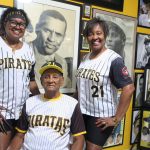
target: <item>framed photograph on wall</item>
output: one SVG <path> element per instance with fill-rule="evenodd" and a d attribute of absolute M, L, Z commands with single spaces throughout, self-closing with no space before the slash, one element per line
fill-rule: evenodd
<path fill-rule="evenodd" d="M 91 5 L 84 3 L 86 4 L 83 4 L 82 8 L 83 6 L 83 15 L 81 15 L 85 18 L 89 18 L 90 20 L 91 14 Z"/>
<path fill-rule="evenodd" d="M 144 76 L 144 101 L 143 102 L 144 106 L 149 107 L 150 107 L 150 67 L 145 67 Z"/>
<path fill-rule="evenodd" d="M 77 1 L 90 4 L 93 5 L 99 6 L 111 9 L 119 11 L 123 11 L 124 1 L 125 0 L 93 0 L 95 1 L 91 0 L 74 0 Z"/>
<path fill-rule="evenodd" d="M 141 135 L 140 142 L 140 147 L 144 147 L 145 148 L 150 149 L 150 111 L 148 110 L 143 110 L 142 119 Z"/>
<path fill-rule="evenodd" d="M 136 88 L 133 95 L 133 108 L 137 108 L 142 106 L 143 95 L 144 89 L 144 73 L 135 73 L 135 83 L 134 83 Z"/>
<path fill-rule="evenodd" d="M 97 9 L 93 9 L 93 17 L 99 17 L 104 20 L 107 21 L 109 28 L 110 33 L 106 40 L 106 44 L 107 48 L 109 48 L 115 51 L 124 58 L 125 62 L 125 66 L 126 65 L 128 69 L 130 74 L 132 75 L 133 73 L 134 62 L 135 48 L 136 33 L 136 29 L 137 23 L 136 18 L 129 17 L 117 14 L 104 11 Z"/>
<path fill-rule="evenodd" d="M 83 29 L 84 31 L 87 21 L 88 20 L 82 20 L 82 29 L 81 33 L 83 34 Z"/>
<path fill-rule="evenodd" d="M 150 12 L 150 1 L 148 0 L 139 0 L 138 9 L 138 26 L 149 28 L 150 28 L 150 14 L 149 16 Z"/>
<path fill-rule="evenodd" d="M 150 44 L 150 34 L 147 34 L 137 33 L 136 40 L 137 41 L 136 44 L 135 60 L 135 68 L 138 69 L 144 69 L 146 64 L 147 64 L 150 56 L 149 50 L 150 48 L 149 42 Z"/>
<path fill-rule="evenodd" d="M 125 119 L 123 118 L 119 123 L 116 128 L 115 128 L 113 132 L 108 138 L 104 146 L 104 148 L 116 146 L 118 145 L 122 145 L 123 144 L 124 130 L 124 125 Z"/>
<path fill-rule="evenodd" d="M 134 110 L 132 113 L 132 119 L 131 126 L 131 130 L 130 143 L 132 144 L 139 143 L 140 139 L 140 131 L 141 117 L 141 111 L 139 110 Z"/>
<path fill-rule="evenodd" d="M 82 37 L 82 50 L 86 50 L 89 51 L 89 45 L 86 38 L 83 36 Z"/>
<path fill-rule="evenodd" d="M 24 9 L 28 16 L 31 22 L 26 31 L 23 41 L 28 42 L 32 45 L 35 52 L 36 64 L 35 66 L 36 80 L 41 92 L 44 92 L 40 82 L 40 76 L 38 72 L 39 68 L 47 61 L 55 61 L 61 64 L 63 68 L 64 72 L 64 85 L 61 89 L 61 92 L 66 93 L 72 93 L 75 91 L 76 87 L 75 70 L 76 72 L 78 61 L 78 57 L 80 32 L 81 12 L 81 5 L 73 4 L 68 2 L 64 2 L 49 0 L 32 0 L 29 2 L 22 2 L 19 0 L 15 0 L 15 5 L 16 7 Z"/>

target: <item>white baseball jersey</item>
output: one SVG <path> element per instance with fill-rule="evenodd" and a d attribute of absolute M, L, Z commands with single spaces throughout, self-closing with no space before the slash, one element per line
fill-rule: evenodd
<path fill-rule="evenodd" d="M 30 46 L 25 43 L 24 42 L 22 48 L 13 52 L 11 48 L 6 44 L 4 40 L 0 37 L 0 110 L 3 115 L 6 119 L 17 119 L 19 118 L 19 114 L 25 101 L 29 96 L 29 81 L 32 80 L 30 76 L 31 75 L 34 79 L 34 72 L 32 75 L 31 71 L 35 61 L 32 49 Z"/>
<path fill-rule="evenodd" d="M 77 100 L 69 96 L 62 94 L 57 98 L 49 100 L 45 100 L 43 95 L 38 95 L 30 97 L 26 102 L 23 108 L 22 114 L 19 120 L 17 127 L 18 132 L 26 133 L 25 136 L 23 146 L 23 150 L 69 150 L 69 146 L 70 138 L 71 135 L 76 136 L 83 134 L 85 134 L 85 131 L 84 124 L 82 116 Z"/>
<path fill-rule="evenodd" d="M 91 116 L 100 117 L 107 117 L 114 116 L 116 109 L 117 101 L 116 103 L 117 97 L 117 88 L 121 88 L 126 85 L 132 83 L 131 79 L 120 55 L 109 49 L 105 50 L 101 55 L 94 59 L 89 60 L 90 53 L 87 55 L 81 63 L 77 71 L 76 75 L 77 79 L 78 93 L 80 104 L 81 110 L 83 114 L 86 114 Z"/>

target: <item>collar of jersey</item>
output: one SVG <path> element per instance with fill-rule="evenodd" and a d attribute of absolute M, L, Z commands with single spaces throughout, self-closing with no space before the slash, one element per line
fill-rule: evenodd
<path fill-rule="evenodd" d="M 59 99 L 63 96 L 62 95 L 61 93 L 58 97 L 50 99 L 44 97 L 44 94 L 41 94 L 41 97 L 43 101 L 54 101 L 61 100 Z"/>

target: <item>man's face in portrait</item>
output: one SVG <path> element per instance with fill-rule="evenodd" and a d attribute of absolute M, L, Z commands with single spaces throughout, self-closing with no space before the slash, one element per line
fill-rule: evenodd
<path fill-rule="evenodd" d="M 58 19 L 48 16 L 42 21 L 41 20 L 39 27 L 39 31 L 37 31 L 37 37 L 39 40 L 38 44 L 41 45 L 41 48 L 37 50 L 42 54 L 45 55 L 50 55 L 56 52 L 59 48 L 64 39 L 66 29 L 66 25 L 65 22 L 62 21 Z"/>
<path fill-rule="evenodd" d="M 114 29 L 116 28 L 110 28 L 109 30 L 109 34 L 106 40 L 107 48 L 114 50 L 114 51 L 122 56 L 124 44 L 123 40 L 120 33 L 119 33 Z"/>

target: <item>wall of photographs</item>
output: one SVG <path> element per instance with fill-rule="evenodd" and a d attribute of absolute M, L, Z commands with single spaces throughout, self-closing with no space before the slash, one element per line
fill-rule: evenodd
<path fill-rule="evenodd" d="M 64 53 L 60 51 L 60 55 L 67 60 L 70 70 L 68 71 L 70 76 L 71 81 L 75 81 L 73 78 L 75 69 L 84 55 L 90 51 L 86 40 L 83 36 L 82 33 L 87 21 L 93 17 L 99 16 L 112 24 L 121 28 L 126 37 L 124 42 L 125 44 L 120 47 L 118 53 L 124 57 L 127 66 L 134 80 L 136 90 L 135 91 L 132 100 L 132 102 L 125 117 L 119 124 L 112 135 L 109 138 L 105 145 L 105 148 L 111 150 L 136 150 L 144 148 L 150 148 L 150 117 L 149 104 L 149 95 L 148 97 L 150 80 L 149 75 L 149 68 L 145 69 L 147 73 L 144 72 L 146 63 L 147 63 L 150 56 L 147 54 L 145 44 L 149 41 L 150 37 L 150 22 L 148 16 L 148 9 L 145 4 L 145 0 L 119 0 L 121 1 L 113 0 L 97 0 L 93 1 L 87 0 L 54 0 L 54 2 L 50 2 L 51 0 L 31 0 L 28 2 L 31 6 L 28 7 L 27 0 L 23 1 L 24 0 L 0 0 L 0 13 L 8 6 L 16 6 L 24 9 L 28 12 L 33 9 L 29 8 L 34 7 L 35 11 L 35 5 L 36 1 L 42 5 L 42 9 L 40 5 L 40 12 L 45 9 L 51 7 L 55 8 L 57 6 L 59 7 L 55 9 L 62 12 L 68 20 L 71 18 L 73 24 L 68 24 L 69 28 L 70 28 L 67 34 L 67 38 L 61 48 L 67 50 L 69 45 L 69 47 L 72 51 L 68 51 Z M 74 92 L 75 87 L 75 83 L 71 83 L 67 86 L 61 90 L 65 93 L 70 93 Z M 36 23 L 36 17 L 33 13 L 29 13 L 31 15 L 31 21 L 33 21 L 33 27 Z M 35 35 L 29 36 L 29 34 L 26 40 L 33 40 Z M 120 96 L 120 91 L 118 91 L 118 99 Z M 32 1 L 33 1 L 33 7 L 32 5 Z M 19 4 L 22 2 L 24 4 Z M 73 41 L 69 40 L 73 39 Z M 67 44 L 67 48 L 65 47 Z M 75 31 L 77 32 L 70 32 Z"/>
<path fill-rule="evenodd" d="M 135 60 L 134 66 L 135 76 L 135 85 L 136 89 L 133 96 L 132 113 L 131 133 L 131 137 L 130 142 L 132 145 L 131 149 L 139 149 L 141 150 L 150 149 L 150 118 L 149 89 L 150 84 L 149 86 L 150 81 L 149 76 L 150 60 L 149 62 L 150 52 L 150 26 L 149 21 L 150 5 L 150 1 L 144 0 L 139 0 L 138 2 L 137 17 L 137 28 L 136 39 Z"/>
<path fill-rule="evenodd" d="M 126 37 L 125 46 L 119 47 L 119 51 L 116 51 L 125 59 L 125 63 L 132 76 L 134 80 L 136 90 L 135 91 L 132 100 L 132 102 L 124 120 L 122 120 L 120 129 L 117 129 L 116 135 L 111 135 L 105 145 L 105 148 L 116 150 L 123 150 L 127 149 L 134 150 L 143 150 L 150 147 L 149 143 L 150 141 L 150 133 L 147 137 L 143 138 L 143 134 L 146 129 L 149 134 L 150 126 L 148 123 L 150 122 L 150 112 L 144 106 L 148 104 L 143 104 L 144 99 L 143 99 L 143 94 L 146 88 L 142 87 L 146 84 L 144 80 L 147 80 L 144 73 L 145 67 L 148 61 L 149 56 L 146 56 L 145 47 L 144 43 L 149 40 L 150 36 L 150 24 L 145 20 L 147 19 L 143 20 L 148 12 L 145 11 L 145 6 L 143 0 L 133 0 L 132 2 L 127 0 L 119 3 L 119 5 L 123 4 L 123 8 L 121 5 L 119 11 L 115 6 L 115 4 L 113 8 L 113 0 L 112 0 L 111 9 L 109 4 L 107 6 L 103 3 L 99 3 L 99 1 L 94 1 L 94 3 L 90 1 L 80 0 L 75 0 L 72 2 L 82 2 L 82 19 L 81 30 L 82 32 L 87 21 L 93 17 L 100 17 L 109 22 L 112 22 L 110 26 L 117 25 L 120 32 L 119 27 L 122 29 Z M 82 35 L 81 31 L 82 43 L 81 41 L 80 59 L 89 52 L 89 48 L 86 40 Z M 142 128 L 144 131 L 140 132 Z M 117 47 L 113 48 L 117 50 Z M 121 52 L 121 50 L 125 52 Z M 147 102 L 147 99 L 145 98 Z M 110 30 L 111 32 L 111 27 Z M 107 45 L 107 40 L 106 43 Z M 149 94 L 144 94 L 147 95 Z"/>

